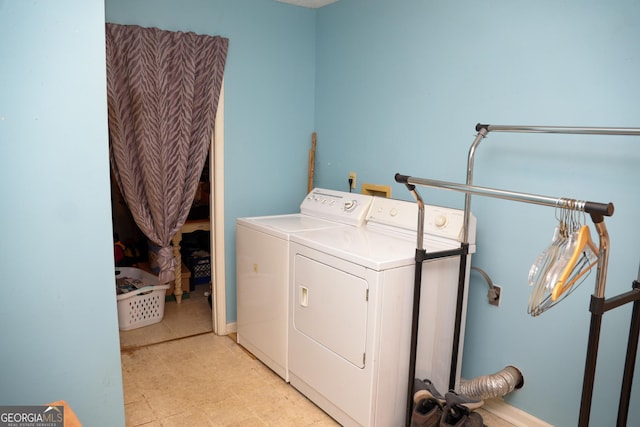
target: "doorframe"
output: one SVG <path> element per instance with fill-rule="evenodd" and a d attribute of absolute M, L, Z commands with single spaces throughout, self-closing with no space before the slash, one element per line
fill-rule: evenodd
<path fill-rule="evenodd" d="M 223 78 L 214 125 L 214 130 L 210 147 L 209 166 L 213 176 L 212 189 L 212 199 L 210 203 L 210 236 L 213 255 L 211 262 L 212 266 L 212 312 L 213 332 L 218 335 L 227 335 L 226 308 L 225 252 L 224 235 L 224 115 L 224 78 Z"/>

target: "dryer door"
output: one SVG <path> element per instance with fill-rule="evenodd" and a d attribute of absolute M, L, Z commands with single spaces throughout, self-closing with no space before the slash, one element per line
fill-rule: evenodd
<path fill-rule="evenodd" d="M 365 352 L 367 328 L 368 286 L 365 280 L 323 263 L 298 254 L 294 258 L 295 265 L 294 282 L 293 327 L 299 332 L 359 368 L 363 368 L 365 364 Z"/>

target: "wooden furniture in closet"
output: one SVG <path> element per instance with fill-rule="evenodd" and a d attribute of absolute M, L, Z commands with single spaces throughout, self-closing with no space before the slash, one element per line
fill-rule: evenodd
<path fill-rule="evenodd" d="M 182 235 L 185 234 L 197 231 L 210 231 L 210 218 L 205 219 L 191 220 L 187 220 L 180 230 L 175 234 L 172 240 L 175 260 L 176 258 L 176 265 L 181 266 L 175 270 L 174 295 L 177 303 L 181 303 L 183 293 L 182 286 L 182 274 L 183 264 L 181 254 L 181 249 L 180 244 L 182 240 Z"/>

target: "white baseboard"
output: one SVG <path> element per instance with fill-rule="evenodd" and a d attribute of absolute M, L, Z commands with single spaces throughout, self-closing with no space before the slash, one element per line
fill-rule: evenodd
<path fill-rule="evenodd" d="M 233 323 L 227 323 L 226 326 L 226 333 L 223 335 L 226 335 L 230 333 L 236 333 L 237 331 L 237 323 L 235 322 L 231 322 Z"/>
<path fill-rule="evenodd" d="M 506 403 L 504 400 L 498 398 L 494 399 L 487 399 L 481 408 L 512 424 L 519 427 L 554 427 L 553 425 L 537 418 L 532 415 Z"/>

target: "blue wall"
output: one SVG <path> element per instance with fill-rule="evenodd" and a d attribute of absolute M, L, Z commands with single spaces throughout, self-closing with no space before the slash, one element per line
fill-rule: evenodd
<path fill-rule="evenodd" d="M 297 211 L 307 188 L 307 161 L 314 124 L 315 32 L 315 11 L 272 1 L 258 0 L 140 0 L 133 2 L 126 0 L 106 0 L 106 18 L 108 22 L 224 36 L 229 38 L 229 47 L 225 73 L 225 177 L 225 221 L 227 320 L 233 323 L 236 318 L 235 259 L 235 221 L 237 217 L 286 213 Z"/>
<path fill-rule="evenodd" d="M 104 3 L 100 0 L 66 0 L 54 2 L 0 1 L 0 57 L 2 61 L 0 85 L 0 195 L 2 199 L 0 214 L 0 269 L 2 273 L 2 301 L 0 308 L 0 405 L 38 405 L 61 399 L 66 400 L 85 425 L 110 427 L 125 425 L 116 302 L 114 287 L 108 152 L 104 34 Z"/>
<path fill-rule="evenodd" d="M 357 171 L 359 181 L 393 185 L 393 197 L 410 199 L 407 190 L 392 181 L 395 173 L 465 183 L 467 152 L 475 136 L 475 123 L 583 126 L 640 126 L 640 24 L 640 3 L 629 0 L 579 0 L 526 2 L 499 1 L 342 0 L 318 11 L 316 26 L 316 127 L 319 143 L 317 171 L 319 186 L 345 189 L 349 171 Z M 493 373 L 512 363 L 525 374 L 525 387 L 506 398 L 512 404 L 558 426 L 577 425 L 589 321 L 589 296 L 593 291 L 595 273 L 567 299 L 537 319 L 527 315 L 529 269 L 538 254 L 549 245 L 556 222 L 554 209 L 474 196 L 471 207 L 478 219 L 478 251 L 472 263 L 484 270 L 504 289 L 500 308 L 486 304 L 487 287 L 480 274 L 472 274 L 463 374 L 467 378 Z M 607 297 L 627 291 L 638 274 L 640 227 L 637 220 L 640 149 L 640 137 L 581 137 L 492 133 L 479 147 L 475 165 L 475 184 L 556 197 L 566 196 L 616 204 L 616 213 L 607 223 L 611 239 Z M 591 426 L 614 425 L 631 310 L 625 308 L 605 315 Z M 422 188 L 426 203 L 463 206 L 462 194 Z M 630 419 L 640 420 L 640 392 L 637 380 Z"/>

